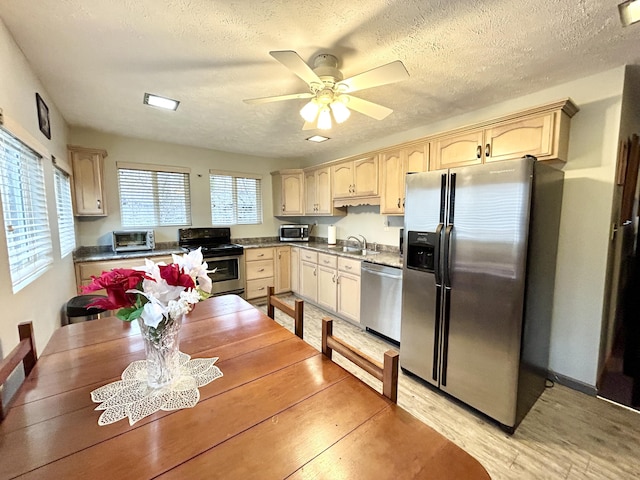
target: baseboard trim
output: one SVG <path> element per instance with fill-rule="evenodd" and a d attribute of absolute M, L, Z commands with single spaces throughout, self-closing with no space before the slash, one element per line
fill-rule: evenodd
<path fill-rule="evenodd" d="M 562 375 L 551 370 L 548 370 L 548 378 L 553 381 L 562 385 L 581 392 L 591 396 L 597 396 L 598 391 L 596 387 L 585 383 L 575 379 Z"/>

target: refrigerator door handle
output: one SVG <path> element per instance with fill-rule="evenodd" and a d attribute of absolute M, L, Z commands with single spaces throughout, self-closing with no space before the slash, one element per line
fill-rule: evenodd
<path fill-rule="evenodd" d="M 447 189 L 447 174 L 441 174 L 441 183 L 440 202 L 439 223 L 442 224 L 445 222 L 445 214 L 446 202 L 445 204 Z"/>
<path fill-rule="evenodd" d="M 435 234 L 436 234 L 436 240 L 434 250 L 434 273 L 436 286 L 442 286 L 442 271 L 440 253 L 440 246 L 442 239 L 442 231 L 444 226 L 441 222 L 437 227 Z"/>
<path fill-rule="evenodd" d="M 443 257 L 444 273 L 443 278 L 444 286 L 450 288 L 451 286 L 451 261 L 452 253 L 451 242 L 451 238 L 453 230 L 453 225 L 448 225 L 445 230 L 444 239 L 444 250 Z"/>
<path fill-rule="evenodd" d="M 450 316 L 451 294 L 451 287 L 445 287 L 444 292 L 444 313 L 442 337 L 442 364 L 441 377 L 440 381 L 441 385 L 446 387 L 447 381 L 448 346 L 449 332 Z"/>
<path fill-rule="evenodd" d="M 456 182 L 457 174 L 452 172 L 450 176 L 451 178 L 450 183 L 449 196 L 448 217 L 447 224 L 453 224 L 454 222 L 455 203 L 456 189 Z"/>
<path fill-rule="evenodd" d="M 432 379 L 437 382 L 438 378 L 439 355 L 440 351 L 441 318 L 441 313 L 442 285 L 436 285 L 436 299 L 435 316 L 434 337 L 433 356 Z"/>

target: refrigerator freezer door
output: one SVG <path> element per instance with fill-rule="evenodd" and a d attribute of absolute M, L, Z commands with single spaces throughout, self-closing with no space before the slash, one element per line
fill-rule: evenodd
<path fill-rule="evenodd" d="M 441 183 L 444 172 L 426 172 L 407 175 L 406 186 L 407 190 L 405 207 L 404 242 L 405 260 L 403 270 L 401 348 L 400 360 L 402 368 L 438 386 L 437 375 L 439 348 L 439 337 L 436 333 L 437 308 L 439 304 L 434 273 L 407 268 L 407 239 L 409 231 L 436 232 L 440 221 Z"/>
<path fill-rule="evenodd" d="M 505 425 L 515 424 L 519 364 L 524 298 L 526 257 L 533 168 L 532 161 L 516 160 L 478 166 L 452 169 L 451 174 L 456 174 L 454 218 L 450 241 L 450 301 L 448 307 L 448 341 L 444 348 L 446 372 L 441 371 L 444 381 L 440 388 Z"/>

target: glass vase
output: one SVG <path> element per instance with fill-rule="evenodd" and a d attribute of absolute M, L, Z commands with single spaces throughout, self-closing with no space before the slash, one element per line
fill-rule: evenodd
<path fill-rule="evenodd" d="M 144 341 L 147 365 L 147 381 L 150 388 L 157 389 L 162 388 L 170 385 L 176 378 L 180 376 L 179 353 L 179 333 L 182 322 L 182 315 L 177 318 L 164 317 L 155 329 L 145 324 L 141 317 L 138 321 Z"/>

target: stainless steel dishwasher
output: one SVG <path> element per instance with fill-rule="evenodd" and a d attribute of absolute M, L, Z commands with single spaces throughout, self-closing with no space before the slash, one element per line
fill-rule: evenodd
<path fill-rule="evenodd" d="M 361 310 L 360 314 L 361 324 L 371 331 L 381 334 L 398 343 L 400 342 L 401 321 L 402 277 L 402 269 L 363 261 L 361 268 Z"/>

